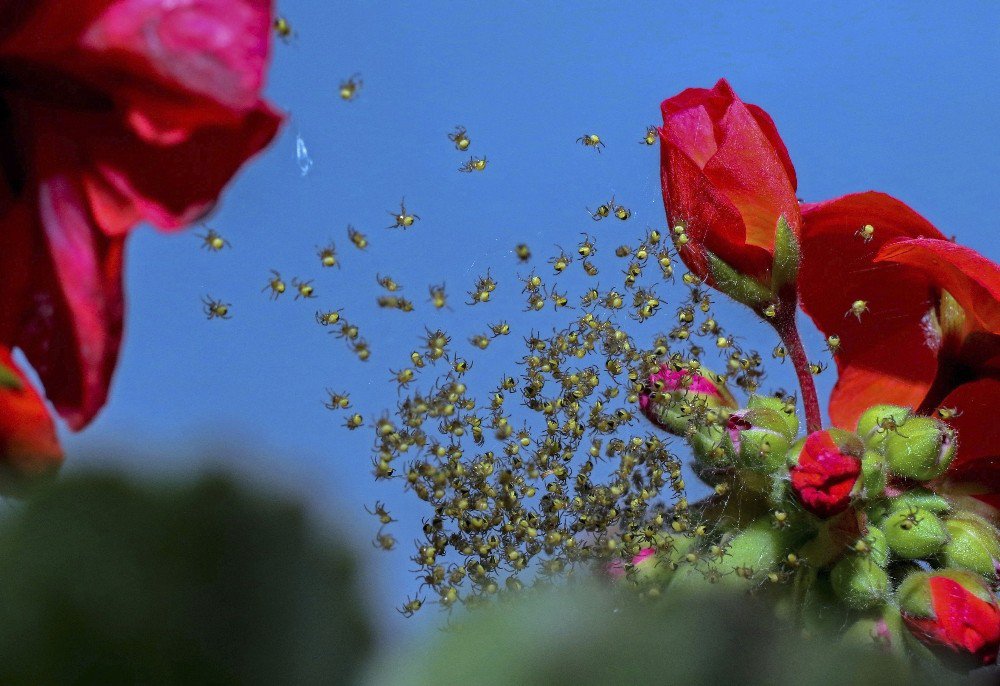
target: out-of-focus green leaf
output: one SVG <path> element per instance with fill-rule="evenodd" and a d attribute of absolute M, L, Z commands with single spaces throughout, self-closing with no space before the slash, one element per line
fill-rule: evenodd
<path fill-rule="evenodd" d="M 328 684 L 349 681 L 369 646 L 369 632 L 360 614 L 350 558 L 314 528 L 299 505 L 249 493 L 222 477 L 206 477 L 196 483 L 159 488 L 137 485 L 117 476 L 66 477 L 5 517 L 0 526 L 0 683 L 7 684 Z"/>
<path fill-rule="evenodd" d="M 579 686 L 621 684 L 646 684 L 772 686 L 853 686 L 857 684 L 948 684 L 947 678 L 916 673 L 892 656 L 816 638 L 809 639 L 742 594 L 711 593 L 702 597 L 690 595 L 660 606 L 636 605 L 629 597 L 617 596 L 606 588 L 585 586 L 546 593 L 528 593 L 516 601 L 471 613 L 427 646 L 371 668 L 366 683 L 372 686 L 410 686 L 473 683 L 477 686 Z"/>

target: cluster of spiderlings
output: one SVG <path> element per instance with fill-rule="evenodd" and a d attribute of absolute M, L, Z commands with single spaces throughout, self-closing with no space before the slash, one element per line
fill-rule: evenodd
<path fill-rule="evenodd" d="M 375 421 L 372 471 L 376 479 L 391 481 L 426 504 L 427 514 L 412 559 L 418 570 L 419 594 L 399 609 L 409 615 L 430 600 L 449 607 L 572 573 L 579 566 L 629 560 L 652 545 L 662 552 L 694 549 L 691 541 L 711 541 L 706 550 L 722 540 L 703 512 L 731 497 L 722 483 L 715 483 L 715 495 L 704 504 L 689 505 L 682 467 L 689 448 L 645 419 L 638 410 L 639 396 L 649 390 L 649 376 L 667 362 L 673 369 L 702 370 L 701 365 L 725 367 L 721 378 L 751 393 L 758 388 L 762 375 L 760 355 L 743 349 L 719 324 L 706 291 L 691 273 L 674 283 L 675 252 L 656 230 L 648 230 L 635 248 L 623 246 L 615 254 L 628 263 L 620 286 L 605 290 L 589 287 L 573 295 L 546 283 L 564 273 L 576 259 L 563 250 L 549 260 L 553 274 L 544 277 L 533 271 L 521 278 L 529 312 L 546 308 L 577 310 L 569 322 L 546 333 L 531 331 L 524 338 L 523 352 L 493 387 L 472 390 L 464 377 L 472 363 L 450 350 L 452 339 L 440 330 L 427 329 L 421 348 L 410 353 L 412 366 L 390 372 L 403 396 Z M 692 565 L 706 575 L 721 574 L 717 558 L 693 553 L 669 560 L 671 565 Z M 498 282 L 488 273 L 475 280 L 467 305 L 487 303 Z M 725 417 L 701 407 L 691 398 L 690 430 L 725 422 Z M 502 321 L 468 340 L 473 349 L 484 350 L 493 339 L 510 334 L 510 325 Z M 396 547 L 382 503 L 373 508 L 381 523 L 373 544 L 388 550 Z M 576 253 L 586 263 L 597 253 L 596 241 L 585 233 Z M 661 291 L 665 282 L 673 283 L 677 298 L 672 316 Z M 445 371 L 428 382 L 414 373 L 438 362 Z M 652 321 L 669 330 L 645 333 Z M 583 273 L 593 277 L 599 268 L 593 262 Z"/>

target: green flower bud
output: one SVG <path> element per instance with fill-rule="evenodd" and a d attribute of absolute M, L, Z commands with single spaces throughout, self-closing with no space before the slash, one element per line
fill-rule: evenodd
<path fill-rule="evenodd" d="M 1000 561 L 1000 531 L 984 518 L 972 513 L 963 512 L 947 519 L 945 523 L 951 539 L 944 547 L 941 553 L 942 560 L 946 566 L 970 570 L 990 578 L 997 578 Z"/>
<path fill-rule="evenodd" d="M 770 516 L 755 521 L 743 531 L 735 535 L 727 544 L 724 565 L 736 571 L 733 577 L 760 581 L 785 558 L 790 550 L 788 534 L 773 527 Z"/>
<path fill-rule="evenodd" d="M 956 451 L 957 444 L 953 430 L 939 420 L 928 417 L 913 417 L 905 422 L 898 430 L 887 432 L 884 441 L 884 448 L 890 472 L 896 475 L 921 481 L 929 481 L 943 474 L 953 459 Z"/>
<path fill-rule="evenodd" d="M 856 610 L 866 610 L 880 605 L 886 602 L 889 590 L 889 578 L 887 572 L 868 555 L 850 555 L 841 559 L 833 568 L 830 575 L 832 587 L 840 599 L 850 608 Z"/>
<path fill-rule="evenodd" d="M 949 540 L 949 535 L 943 521 L 933 513 L 921 508 L 908 507 L 895 510 L 886 518 L 881 527 L 885 533 L 888 545 L 894 554 L 903 559 L 916 559 L 927 558 L 937 554 Z"/>
<path fill-rule="evenodd" d="M 848 645 L 855 645 L 860 648 L 875 649 L 883 653 L 891 653 L 899 658 L 901 668 L 906 664 L 906 656 L 905 649 L 907 632 L 897 608 L 891 605 L 885 605 L 878 614 L 861 617 L 843 633 L 841 640 Z"/>
<path fill-rule="evenodd" d="M 863 492 L 865 500 L 872 500 L 881 497 L 884 493 L 887 482 L 887 466 L 883 455 L 879 451 L 869 449 L 864 452 L 861 459 L 861 466 L 863 478 Z"/>
<path fill-rule="evenodd" d="M 877 447 L 881 445 L 887 433 L 895 426 L 903 424 L 912 414 L 911 410 L 906 407 L 891 405 L 876 405 L 864 412 L 859 419 L 857 432 L 864 441 L 867 447 Z"/>
<path fill-rule="evenodd" d="M 748 400 L 746 407 L 752 412 L 749 418 L 754 425 L 769 428 L 783 433 L 790 442 L 798 435 L 799 427 L 799 420 L 797 414 L 793 411 L 789 412 L 789 405 L 782 400 L 773 396 L 752 395 Z M 768 411 L 768 417 L 766 421 L 763 414 L 764 409 Z M 780 423 L 775 422 L 774 418 L 780 419 Z M 757 412 L 761 413 L 759 418 Z"/>
<path fill-rule="evenodd" d="M 759 429 L 755 428 L 740 432 L 739 441 L 739 452 L 737 456 L 737 463 L 741 466 L 756 472 L 767 473 L 775 472 L 783 467 L 788 446 L 788 441 L 783 435 L 766 429 Z"/>

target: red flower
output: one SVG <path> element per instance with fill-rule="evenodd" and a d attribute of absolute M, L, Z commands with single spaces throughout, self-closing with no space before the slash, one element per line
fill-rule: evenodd
<path fill-rule="evenodd" d="M 784 217 L 792 231 L 797 233 L 800 226 L 799 206 L 796 197 L 796 175 L 787 151 L 770 116 L 759 107 L 742 102 L 723 78 L 713 89 L 688 89 L 661 104 L 664 124 L 660 130 L 661 150 L 661 177 L 666 213 L 671 226 L 684 221 L 689 242 L 679 252 L 691 271 L 714 286 L 709 268 L 707 252 L 711 252 L 742 274 L 750 276 L 766 287 L 770 287 L 776 228 L 780 217 Z"/>
<path fill-rule="evenodd" d="M 959 452 L 947 475 L 952 481 L 977 482 L 981 491 L 1000 493 L 1000 430 L 995 420 L 995 406 L 1000 397 L 1000 267 L 974 251 L 948 241 L 930 223 L 901 202 L 881 193 L 868 192 L 803 206 L 802 263 L 798 281 L 802 306 L 824 333 L 839 335 L 842 345 L 836 356 L 839 376 L 830 401 L 830 417 L 836 425 L 852 429 L 863 411 L 879 402 L 908 406 L 924 414 L 937 410 L 958 432 Z M 857 315 L 848 314 L 853 302 L 861 300 L 866 308 Z M 875 229 L 869 239 L 859 232 L 866 224 Z M 992 496 L 994 503 L 1000 505 L 1000 497 Z"/>
<path fill-rule="evenodd" d="M 4 5 L 4 24 L 0 31 L 0 219 L 4 231 L 0 256 L 0 345 L 22 347 L 41 378 L 49 398 L 73 430 L 85 426 L 104 404 L 121 337 L 123 308 L 121 279 L 123 244 L 126 233 L 144 219 L 166 229 L 182 227 L 206 213 L 235 172 L 274 137 L 282 117 L 260 97 L 269 48 L 271 0 L 93 0 L 70 3 L 41 0 Z"/>
<path fill-rule="evenodd" d="M 838 445 L 829 431 L 816 431 L 806 438 L 796 464 L 790 470 L 792 486 L 805 509 L 822 518 L 828 518 L 845 510 L 849 505 L 852 492 L 861 472 L 861 462 L 856 456 L 846 453 L 844 447 Z"/>
<path fill-rule="evenodd" d="M 908 627 L 921 641 L 933 647 L 943 646 L 955 652 L 971 654 L 979 664 L 991 664 L 995 662 L 1000 644 L 1000 609 L 992 596 L 979 580 L 973 580 L 978 592 L 970 590 L 953 578 L 929 575 L 927 579 L 918 579 L 929 587 L 929 611 L 913 613 L 904 610 L 902 616 Z M 909 594 L 916 597 L 918 605 L 925 590 L 912 589 Z"/>

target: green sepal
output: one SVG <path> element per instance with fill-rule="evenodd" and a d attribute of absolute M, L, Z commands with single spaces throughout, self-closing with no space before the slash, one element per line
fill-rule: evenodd
<path fill-rule="evenodd" d="M 18 375 L 11 369 L 0 362 L 0 390 L 10 390 L 19 391 L 23 389 L 23 383 Z"/>
<path fill-rule="evenodd" d="M 880 452 L 873 450 L 865 450 L 862 456 L 861 465 L 863 477 L 863 491 L 865 499 L 870 500 L 880 498 L 884 493 L 887 483 L 887 470 L 884 458 Z"/>
<path fill-rule="evenodd" d="M 706 250 L 705 252 L 709 265 L 709 269 L 715 286 L 719 291 L 740 302 L 756 310 L 764 307 L 774 299 L 771 292 L 752 277 L 737 272 L 734 268 L 711 252 Z"/>
<path fill-rule="evenodd" d="M 882 567 L 887 567 L 889 562 L 889 551 L 887 539 L 885 533 L 879 528 L 869 525 L 866 533 L 862 540 L 869 548 L 869 555 L 873 562 Z"/>
<path fill-rule="evenodd" d="M 772 292 L 777 296 L 786 286 L 795 284 L 797 277 L 801 260 L 801 250 L 797 236 L 788 224 L 783 214 L 779 219 L 776 227 L 772 271 Z"/>
<path fill-rule="evenodd" d="M 908 507 L 924 509 L 937 514 L 948 512 L 951 508 L 951 504 L 943 497 L 929 490 L 922 488 L 914 488 L 892 499 L 892 510 Z"/>
<path fill-rule="evenodd" d="M 791 551 L 792 533 L 787 530 L 780 530 L 773 527 L 771 517 L 762 517 L 724 543 L 726 554 L 724 561 L 725 566 L 731 569 L 745 568 L 750 571 L 749 579 L 758 581 L 763 580 Z M 722 578 L 727 579 L 731 576 L 741 581 L 747 578 L 732 574 Z"/>

